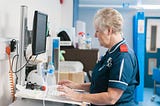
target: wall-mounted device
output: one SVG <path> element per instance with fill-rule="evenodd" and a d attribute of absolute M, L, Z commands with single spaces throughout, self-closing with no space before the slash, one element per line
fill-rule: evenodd
<path fill-rule="evenodd" d="M 8 59 L 7 56 L 6 51 L 6 47 L 9 46 L 10 46 L 11 50 L 11 56 L 12 58 L 14 54 L 15 56 L 15 52 L 17 40 L 3 37 L 0 37 L 0 46 L 1 44 L 0 49 L 0 60 L 4 60 Z"/>

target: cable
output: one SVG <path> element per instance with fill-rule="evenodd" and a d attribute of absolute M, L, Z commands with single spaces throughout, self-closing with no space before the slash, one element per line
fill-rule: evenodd
<path fill-rule="evenodd" d="M 45 91 L 43 99 L 43 106 L 45 106 L 45 103 L 46 91 Z"/>
<path fill-rule="evenodd" d="M 10 54 L 11 50 L 10 46 L 7 46 L 6 48 L 6 52 L 8 56 L 9 64 L 10 68 L 9 73 L 10 85 L 12 98 L 12 102 L 16 101 L 15 100 L 15 90 L 14 81 L 13 74 L 11 61 Z"/>
<path fill-rule="evenodd" d="M 18 56 L 20 55 L 16 54 L 16 56 L 15 54 L 12 60 L 12 66 L 11 64 L 12 68 L 12 71 L 14 74 L 13 69 L 13 64 L 16 57 L 17 57 L 16 65 L 16 69 L 17 71 L 18 60 Z M 15 73 L 16 78 L 15 83 L 16 85 L 18 81 L 18 75 Z"/>
<path fill-rule="evenodd" d="M 48 71 L 47 74 L 43 76 L 44 84 L 46 86 L 46 90 L 43 96 L 43 106 L 45 106 L 45 99 L 48 93 L 48 82 L 47 84 L 48 80 Z"/>
<path fill-rule="evenodd" d="M 21 68 L 14 72 L 12 73 L 17 73 L 21 71 L 29 62 L 32 57 L 32 54 L 27 61 Z"/>
<path fill-rule="evenodd" d="M 47 82 L 47 78 L 43 78 L 46 88 L 46 90 L 43 96 L 43 106 L 47 105 L 45 103 L 45 99 L 48 93 L 48 87 Z M 44 75 L 44 77 L 45 77 L 45 76 Z"/>
<path fill-rule="evenodd" d="M 16 48 L 17 52 L 16 50 L 18 57 L 17 55 L 16 65 L 16 69 L 14 70 L 17 70 L 18 65 L 18 61 L 19 57 L 18 48 L 19 48 L 18 43 L 16 43 L 17 49 Z M 15 74 L 16 78 L 15 82 L 17 85 L 18 81 L 18 76 L 16 72 Z M 17 42 L 18 42 L 18 41 L 17 40 Z"/>
<path fill-rule="evenodd" d="M 14 58 L 15 60 L 16 56 L 20 56 L 16 54 L 15 56 L 14 54 L 12 61 L 12 65 L 11 65 L 13 68 Z"/>
<path fill-rule="evenodd" d="M 26 52 L 26 50 L 24 50 L 24 56 L 26 61 L 27 61 Z"/>
<path fill-rule="evenodd" d="M 21 68 L 17 70 L 18 64 L 19 55 L 18 52 L 18 43 L 16 43 L 17 48 L 16 46 L 17 50 L 16 52 L 18 53 L 13 57 L 12 64 L 13 67 L 13 63 L 16 56 L 17 56 L 16 65 L 16 69 L 15 70 L 17 71 L 13 71 L 11 72 L 15 73 L 16 78 L 15 82 L 17 85 L 18 81 L 18 77 L 17 73 L 21 71 L 29 62 L 32 57 L 32 54 L 29 58 L 28 60 L 26 56 L 26 51 L 24 51 L 24 56 L 26 60 L 26 62 Z M 18 41 L 17 40 L 17 42 L 18 42 Z"/>
<path fill-rule="evenodd" d="M 38 56 L 37 54 L 35 58 L 33 61 L 35 62 Z"/>
<path fill-rule="evenodd" d="M 13 71 L 13 63 L 14 63 L 15 58 L 16 58 L 16 64 L 15 64 L 15 69 L 14 70 L 17 70 L 17 67 L 18 67 L 18 58 L 19 58 L 19 54 L 18 54 L 18 41 L 16 41 L 15 39 L 12 39 L 12 43 L 10 44 L 10 46 L 13 46 L 11 47 L 11 52 L 13 48 L 15 49 L 16 48 L 16 55 L 14 55 L 12 60 L 12 70 L 15 75 L 15 84 L 17 84 L 18 83 L 18 76 L 17 73 L 14 73 L 14 71 Z M 15 47 L 15 45 L 17 46 Z M 13 43 L 13 42 L 15 42 Z M 14 51 L 14 50 L 13 51 Z M 17 57 L 17 58 L 16 57 Z"/>

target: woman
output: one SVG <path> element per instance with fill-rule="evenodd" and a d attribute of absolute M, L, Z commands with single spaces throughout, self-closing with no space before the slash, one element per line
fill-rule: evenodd
<path fill-rule="evenodd" d="M 108 48 L 107 52 L 95 66 L 93 70 L 91 83 L 78 84 L 71 81 L 65 80 L 67 81 L 60 81 L 59 84 L 62 85 L 58 87 L 58 90 L 64 92 L 64 96 L 73 100 L 78 101 L 89 102 L 93 106 L 100 105 L 104 105 L 109 106 L 107 105 L 122 106 L 135 106 L 134 99 L 134 91 L 136 87 L 139 83 L 139 73 L 138 62 L 136 57 L 132 49 L 127 45 L 125 40 L 122 36 L 123 19 L 121 15 L 117 10 L 110 8 L 103 8 L 97 12 L 94 18 L 94 24 L 96 32 L 95 33 L 95 37 L 97 37 L 101 46 Z M 76 92 L 72 89 L 81 89 L 90 92 L 89 94 L 84 94 Z"/>

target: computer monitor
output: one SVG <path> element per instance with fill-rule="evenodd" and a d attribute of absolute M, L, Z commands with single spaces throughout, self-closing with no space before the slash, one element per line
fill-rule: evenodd
<path fill-rule="evenodd" d="M 34 14 L 33 26 L 32 35 L 33 33 L 32 38 L 32 55 L 36 55 L 46 52 L 46 43 L 47 31 L 47 27 L 48 15 L 40 12 L 39 11 L 35 11 Z"/>

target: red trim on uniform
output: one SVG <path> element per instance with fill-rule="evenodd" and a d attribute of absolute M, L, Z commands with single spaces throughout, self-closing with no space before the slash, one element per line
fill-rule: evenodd
<path fill-rule="evenodd" d="M 128 52 L 128 48 L 126 44 L 122 44 L 121 46 L 120 44 L 120 52 Z"/>

